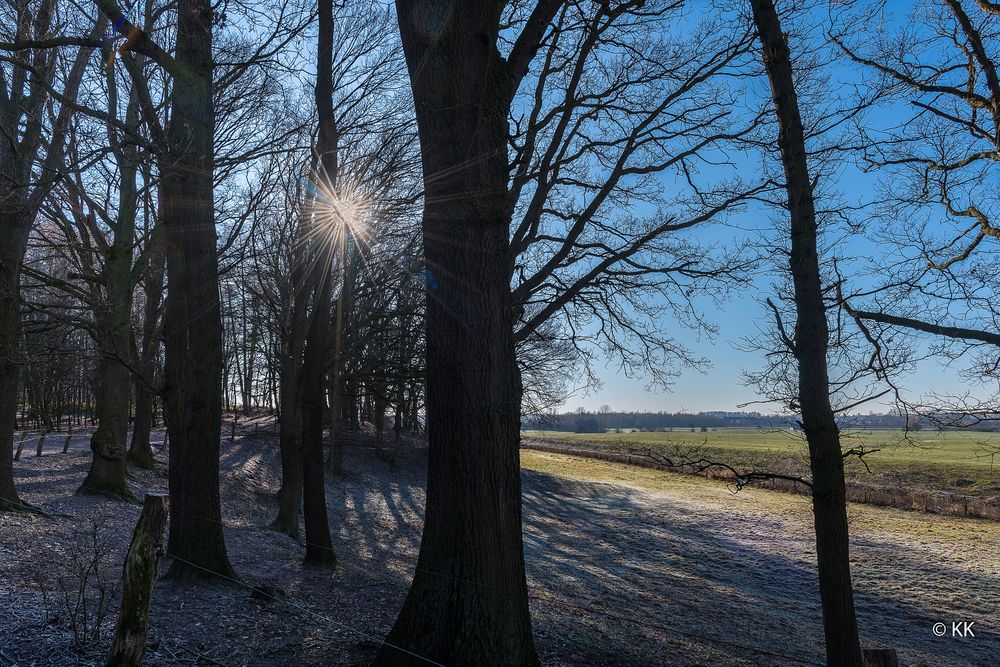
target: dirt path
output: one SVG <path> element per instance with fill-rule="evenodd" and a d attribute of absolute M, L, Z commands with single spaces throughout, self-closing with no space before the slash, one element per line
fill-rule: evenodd
<path fill-rule="evenodd" d="M 763 492 L 731 494 L 723 486 L 702 480 L 556 455 L 524 452 L 525 540 L 532 613 L 539 650 L 545 665 L 713 665 L 820 664 L 822 656 L 807 505 L 802 498 Z M 210 659 L 224 665 L 363 664 L 373 655 L 402 602 L 415 561 L 423 502 L 423 453 L 411 452 L 391 466 L 360 447 L 348 453 L 348 474 L 331 484 L 328 494 L 335 545 L 343 567 L 333 574 L 302 569 L 302 545 L 266 529 L 276 509 L 277 457 L 275 438 L 223 443 L 223 516 L 231 560 L 245 583 L 275 585 L 279 600 L 255 600 L 239 586 L 180 588 L 161 581 L 154 593 L 149 665 L 204 664 Z M 855 516 L 859 609 L 866 642 L 903 648 L 904 665 L 922 659 L 929 665 L 993 665 L 999 652 L 996 634 L 1000 551 L 996 525 L 866 508 Z M 69 614 L 58 606 L 59 577 L 72 582 L 73 544 L 85 544 L 91 520 L 97 523 L 110 579 L 116 578 L 138 508 L 72 493 L 86 472 L 86 453 L 18 461 L 16 472 L 24 498 L 57 515 L 53 520 L 0 514 L 0 664 L 99 664 L 108 635 L 83 654 L 72 653 Z M 974 620 L 976 638 L 933 638 L 930 626 L 938 621 Z M 163 468 L 133 479 L 134 490 L 163 489 Z M 48 590 L 48 610 L 42 603 L 41 588 Z"/>

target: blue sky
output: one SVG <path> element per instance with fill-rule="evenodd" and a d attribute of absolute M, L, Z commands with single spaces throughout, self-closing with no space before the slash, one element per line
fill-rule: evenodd
<path fill-rule="evenodd" d="M 588 394 L 578 393 L 569 398 L 564 406 L 568 411 L 581 406 L 592 411 L 605 404 L 616 410 L 657 411 L 684 411 L 737 410 L 739 405 L 758 399 L 752 388 L 743 386 L 741 374 L 744 369 L 756 369 L 762 366 L 763 357 L 760 353 L 740 351 L 733 345 L 746 335 L 755 333 L 758 326 L 767 326 L 769 322 L 761 303 L 768 293 L 748 290 L 735 294 L 717 311 L 706 311 L 719 328 L 719 335 L 714 343 L 687 331 L 678 331 L 678 339 L 700 355 L 713 359 L 712 367 L 703 372 L 685 368 L 668 391 L 648 389 L 646 380 L 626 378 L 615 365 L 601 366 L 597 370 L 604 386 Z M 936 361 L 927 361 L 918 365 L 918 369 L 905 378 L 905 387 L 914 394 L 925 394 L 931 391 L 957 393 L 966 385 L 957 372 L 960 366 L 949 368 Z M 891 407 L 883 402 L 860 408 L 861 412 L 880 412 Z M 775 407 L 755 405 L 744 409 L 774 412 Z"/>
<path fill-rule="evenodd" d="M 592 410 L 606 404 L 617 410 L 682 411 L 737 410 L 739 405 L 759 400 L 753 389 L 743 385 L 743 370 L 758 370 L 764 365 L 762 352 L 737 349 L 742 340 L 772 325 L 771 315 L 765 311 L 764 298 L 775 296 L 775 274 L 757 277 L 752 286 L 731 293 L 719 307 L 706 299 L 702 301 L 704 315 L 718 326 L 718 334 L 714 339 L 680 326 L 676 328 L 675 337 L 696 355 L 712 359 L 711 367 L 703 370 L 683 369 L 668 391 L 651 389 L 644 378 L 627 378 L 616 364 L 597 364 L 596 371 L 602 382 L 601 388 L 571 395 L 562 408 L 570 410 L 580 407 Z M 902 378 L 902 384 L 912 397 L 934 392 L 955 394 L 964 392 L 965 383 L 960 376 L 961 362 L 949 367 L 939 361 L 929 360 L 918 364 L 914 372 Z M 717 225 L 692 232 L 702 240 L 732 242 L 735 230 L 771 230 L 778 235 L 787 223 L 777 212 L 758 208 L 731 216 L 725 226 Z M 878 176 L 862 173 L 855 165 L 841 165 L 832 189 L 854 204 L 873 200 Z M 885 251 L 862 237 L 837 238 L 838 250 L 860 259 L 862 264 Z M 833 88 L 858 82 L 859 71 L 846 64 L 832 70 Z M 873 115 L 868 127 L 897 122 L 906 108 L 888 107 Z M 741 171 L 759 169 L 759 157 L 736 158 L 736 168 Z M 860 412 L 889 410 L 892 404 L 885 401 L 862 405 Z M 754 405 L 745 409 L 767 412 L 779 410 L 780 406 Z M 758 91 L 767 97 L 766 88 Z M 665 188 L 671 185 L 665 176 Z"/>

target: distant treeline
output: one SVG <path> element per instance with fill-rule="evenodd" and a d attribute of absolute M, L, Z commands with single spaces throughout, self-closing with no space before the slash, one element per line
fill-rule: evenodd
<path fill-rule="evenodd" d="M 634 429 L 642 431 L 652 431 L 672 429 L 747 428 L 798 428 L 798 415 L 768 415 L 757 412 L 701 412 L 697 413 L 585 411 L 578 411 L 559 414 L 527 415 L 522 420 L 522 428 L 585 433 L 601 432 L 617 429 Z M 902 428 L 908 424 L 910 429 L 938 428 L 939 424 L 930 418 L 890 414 L 871 414 L 867 415 L 843 415 L 837 418 L 841 427 L 881 429 Z M 975 430 L 1000 431 L 1000 420 L 991 420 L 974 424 L 969 423 L 965 426 Z"/>

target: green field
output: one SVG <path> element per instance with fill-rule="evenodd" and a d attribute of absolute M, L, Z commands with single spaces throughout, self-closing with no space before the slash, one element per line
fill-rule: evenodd
<path fill-rule="evenodd" d="M 848 458 L 847 471 L 849 479 L 896 484 L 909 487 L 958 492 L 967 495 L 1000 495 L 1000 433 L 983 433 L 967 431 L 950 431 L 853 430 L 842 433 L 844 449 L 861 448 L 874 451 L 864 457 L 867 467 L 853 458 Z M 667 451 L 699 448 L 703 454 L 735 466 L 757 465 L 786 472 L 805 473 L 808 469 L 807 450 L 803 434 L 789 430 L 739 429 L 734 428 L 692 432 L 688 429 L 676 429 L 672 432 L 578 433 L 547 431 L 525 431 L 522 436 L 543 442 L 629 453 L 641 452 L 645 448 Z"/>

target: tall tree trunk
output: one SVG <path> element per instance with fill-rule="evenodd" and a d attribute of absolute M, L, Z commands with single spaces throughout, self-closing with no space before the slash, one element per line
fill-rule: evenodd
<path fill-rule="evenodd" d="M 862 666 L 863 662 L 853 600 L 849 555 L 849 540 L 843 460 L 838 429 L 829 396 L 830 389 L 827 364 L 828 332 L 817 245 L 817 224 L 802 123 L 799 111 L 788 44 L 771 0 L 750 0 L 761 43 L 764 62 L 770 81 L 779 130 L 778 141 L 784 168 L 791 226 L 791 249 L 789 264 L 794 286 L 797 320 L 794 339 L 794 350 L 799 370 L 798 396 L 802 415 L 802 425 L 808 442 L 813 482 L 812 492 L 820 589 L 828 665 L 840 667 Z"/>
<path fill-rule="evenodd" d="M 80 492 L 135 499 L 126 483 L 126 449 L 131 382 L 128 364 L 131 357 L 131 320 L 133 284 L 131 273 L 137 202 L 135 148 L 118 146 L 120 176 L 118 214 L 114 230 L 114 238 L 105 260 L 104 276 L 106 301 L 99 316 L 100 388 L 101 394 L 99 424 L 91 439 L 92 460 L 88 474 L 80 488 Z M 133 99 L 129 106 L 129 116 L 137 115 L 137 102 Z"/>
<path fill-rule="evenodd" d="M 279 511 L 271 527 L 294 538 L 299 537 L 299 511 L 303 495 L 302 428 L 302 409 L 298 399 L 298 388 L 285 385 L 298 384 L 299 378 L 297 369 L 293 374 L 288 367 L 282 375 L 280 389 L 283 408 L 279 416 L 280 431 L 281 485 L 279 493 Z M 292 399 L 287 403 L 283 402 L 287 399 Z M 296 359 L 296 365 L 301 363 Z"/>
<path fill-rule="evenodd" d="M 216 575 L 235 577 L 226 552 L 222 528 L 219 485 L 219 454 L 221 430 L 222 372 L 221 319 L 213 193 L 214 139 L 214 113 L 212 95 L 212 7 L 208 0 L 178 0 L 175 59 L 180 69 L 175 75 L 171 92 L 170 151 L 160 163 L 163 198 L 161 204 L 168 278 L 165 342 L 167 361 L 168 424 L 170 445 L 169 480 L 171 517 L 167 552 L 174 558 L 166 576 L 177 579 L 206 579 Z"/>
<path fill-rule="evenodd" d="M 159 311 L 162 300 L 163 254 L 159 247 L 161 231 L 154 231 L 150 242 L 156 244 L 151 253 L 149 271 L 146 277 L 146 299 L 138 364 L 138 372 L 135 382 L 136 406 L 136 416 L 131 443 L 127 458 L 128 462 L 139 467 L 151 469 L 155 463 L 152 452 L 150 438 L 154 420 L 155 398 L 153 391 L 157 352 L 159 348 L 161 327 L 159 320 Z"/>
<path fill-rule="evenodd" d="M 332 243 L 321 234 L 313 234 L 312 279 L 313 303 L 303 357 L 302 388 L 303 433 L 302 437 L 303 469 L 304 520 L 307 544 L 305 563 L 309 565 L 332 567 L 336 565 L 336 557 L 332 547 L 326 505 L 323 456 L 323 417 L 325 402 L 326 349 L 329 339 Z M 319 124 L 319 137 L 317 149 L 319 164 L 317 178 L 325 181 L 324 192 L 334 192 L 337 169 L 336 152 L 337 142 L 332 105 L 333 0 L 318 0 L 317 79 L 315 94 Z"/>
<path fill-rule="evenodd" d="M 378 657 L 376 665 L 422 664 L 419 659 L 392 646 L 447 665 L 538 665 L 531 629 L 523 555 L 519 453 L 519 407 L 521 384 L 514 353 L 512 297 L 509 286 L 509 214 L 507 204 L 507 119 L 513 90 L 496 46 L 499 27 L 499 5 L 437 1 L 396 3 L 416 109 L 424 179 L 423 241 L 427 268 L 426 344 L 429 459 L 424 531 L 415 575 L 404 606 Z"/>
<path fill-rule="evenodd" d="M 241 381 L 243 411 L 246 416 L 252 414 L 252 389 L 255 365 L 255 350 L 257 345 L 258 329 L 258 324 L 256 318 L 251 311 L 250 318 L 250 331 L 249 340 L 245 351 L 246 357 L 243 366 L 243 374 Z M 242 306 L 244 321 L 246 323 L 247 311 L 247 305 L 245 297 Z M 236 351 L 237 356 L 240 351 Z"/>
<path fill-rule="evenodd" d="M 355 267 L 349 235 L 350 231 L 347 225 L 343 225 L 340 237 L 340 290 L 336 301 L 333 357 L 329 382 L 331 429 L 331 440 L 330 453 L 327 463 L 328 472 L 342 474 L 344 453 L 343 414 L 345 387 L 345 366 L 344 343 L 348 316 L 352 310 L 355 275 Z"/>
<path fill-rule="evenodd" d="M 0 371 L 2 379 L 0 383 L 0 451 L 0 510 L 18 509 L 24 506 L 16 491 L 13 476 L 13 454 L 12 449 L 15 427 L 18 398 L 18 380 L 20 373 L 19 351 L 21 334 L 21 320 L 19 291 L 21 264 L 26 250 L 31 218 L 19 207 L 16 199 L 17 191 L 0 190 Z"/>
<path fill-rule="evenodd" d="M 89 471 L 78 491 L 82 493 L 91 493 L 128 499 L 134 498 L 126 483 L 125 443 L 127 438 L 130 383 L 129 370 L 110 352 L 104 351 L 99 363 L 100 382 L 99 389 L 103 396 L 99 402 L 98 426 L 91 438 L 92 461 Z M 109 321 L 100 327 L 103 331 L 101 337 L 110 350 L 116 350 L 123 341 L 118 328 Z M 121 353 L 128 354 L 128 334 L 127 329 L 124 336 L 125 349 Z M 107 315 L 108 321 L 113 316 Z"/>
<path fill-rule="evenodd" d="M 282 481 L 279 496 L 279 511 L 271 527 L 294 538 L 299 538 L 299 511 L 303 495 L 302 420 L 302 409 L 300 387 L 305 329 L 305 315 L 307 294 L 303 283 L 303 260 L 301 251 L 304 240 L 300 235 L 293 247 L 288 316 L 280 361 L 281 367 L 279 391 L 281 409 L 279 414 L 281 470 Z"/>
<path fill-rule="evenodd" d="M 329 376 L 328 389 L 330 408 L 330 449 L 327 464 L 328 471 L 332 474 L 338 474 L 343 472 L 344 449 L 342 416 L 343 410 L 343 372 L 344 368 L 342 347 L 343 340 L 344 294 L 346 286 L 345 272 L 341 271 L 341 288 L 337 298 L 334 322 L 335 329 L 334 334 L 333 361 Z M 344 256 L 342 251 L 341 256 L 343 262 Z"/>
<path fill-rule="evenodd" d="M 329 325 L 329 255 L 321 251 L 314 271 L 326 274 L 317 277 L 314 302 L 305 346 L 302 376 L 302 417 L 303 421 L 302 440 L 304 510 L 304 520 L 307 544 L 305 560 L 306 565 L 332 567 L 337 564 L 329 529 L 325 492 L 323 452 L 323 417 L 326 406 L 324 382 Z M 321 0 L 321 6 L 332 0 Z"/>

